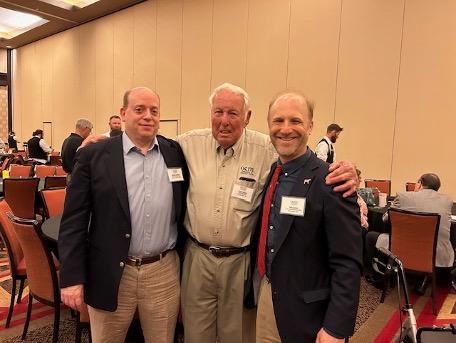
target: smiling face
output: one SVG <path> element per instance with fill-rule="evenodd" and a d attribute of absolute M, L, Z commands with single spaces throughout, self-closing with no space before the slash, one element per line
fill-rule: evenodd
<path fill-rule="evenodd" d="M 297 94 L 289 93 L 281 96 L 274 102 L 270 108 L 268 115 L 269 134 L 272 142 L 278 153 L 282 164 L 295 159 L 305 153 L 307 149 L 307 144 L 308 138 L 313 128 L 313 122 L 309 117 L 309 112 L 306 99 Z"/>
<path fill-rule="evenodd" d="M 120 111 L 122 119 L 125 123 L 125 131 L 134 144 L 140 148 L 150 146 L 154 139 L 159 128 L 160 112 L 159 106 L 160 105 L 158 96 L 150 89 L 141 87 L 132 89 L 128 96 L 128 104 L 126 108 L 122 107 Z"/>
<path fill-rule="evenodd" d="M 243 130 L 248 124 L 250 117 L 250 110 L 246 114 L 244 111 L 244 107 L 245 103 L 243 95 L 232 92 L 228 90 L 220 90 L 214 97 L 212 102 L 211 115 L 212 133 L 215 138 L 225 150 L 229 148 L 235 144 L 242 134 Z"/>

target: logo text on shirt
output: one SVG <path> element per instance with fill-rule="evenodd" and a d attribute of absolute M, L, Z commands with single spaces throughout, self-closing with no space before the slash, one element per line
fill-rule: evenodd
<path fill-rule="evenodd" d="M 250 166 L 241 166 L 241 174 L 243 174 L 254 175 L 254 168 Z"/>

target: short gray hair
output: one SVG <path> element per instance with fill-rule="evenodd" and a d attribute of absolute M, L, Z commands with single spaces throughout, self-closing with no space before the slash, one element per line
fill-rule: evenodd
<path fill-rule="evenodd" d="M 93 129 L 93 125 L 89 120 L 82 118 L 80 120 L 79 118 L 76 124 L 76 129 L 83 129 L 87 127 L 91 129 Z"/>
<path fill-rule="evenodd" d="M 249 96 L 246 91 L 242 88 L 238 86 L 229 83 L 225 83 L 221 85 L 214 89 L 213 93 L 210 95 L 209 99 L 209 103 L 212 109 L 213 101 L 213 100 L 217 93 L 223 90 L 225 90 L 233 93 L 242 95 L 244 99 L 244 113 L 247 113 L 250 109 L 250 101 Z"/>

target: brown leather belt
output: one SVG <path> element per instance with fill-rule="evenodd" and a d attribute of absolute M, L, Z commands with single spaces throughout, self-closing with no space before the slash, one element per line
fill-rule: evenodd
<path fill-rule="evenodd" d="M 190 235 L 190 239 L 196 244 L 206 250 L 207 250 L 216 257 L 220 258 L 223 257 L 228 257 L 237 254 L 243 253 L 250 250 L 250 246 L 242 247 L 241 248 L 237 247 L 222 247 L 210 245 L 205 244 L 198 241 Z"/>
<path fill-rule="evenodd" d="M 147 264 L 153 263 L 158 261 L 165 257 L 167 253 L 171 251 L 173 249 L 168 249 L 161 253 L 153 256 L 142 257 L 128 256 L 128 257 L 125 263 L 128 265 L 138 267 L 142 265 Z"/>

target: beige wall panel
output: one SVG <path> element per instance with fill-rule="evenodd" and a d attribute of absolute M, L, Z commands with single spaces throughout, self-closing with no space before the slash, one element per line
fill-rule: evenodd
<path fill-rule="evenodd" d="M 181 106 L 182 56 L 182 24 L 183 0 L 157 0 L 157 44 L 156 67 L 156 90 L 160 96 L 161 102 L 161 115 L 162 119 L 174 119 L 180 117 L 181 110 Z"/>
<path fill-rule="evenodd" d="M 25 141 L 32 137 L 32 132 L 36 129 L 42 127 L 41 112 L 33 113 L 33 104 L 36 103 L 32 96 L 34 87 L 41 87 L 41 84 L 37 84 L 33 85 L 31 82 L 31 62 L 34 57 L 34 49 L 33 45 L 28 45 L 21 48 L 19 54 L 21 59 L 21 63 L 18 70 L 21 80 L 21 96 L 20 101 L 22 106 L 21 117 L 23 140 Z"/>
<path fill-rule="evenodd" d="M 250 0 L 249 5 L 248 42 L 247 55 L 246 90 L 252 98 L 252 118 L 248 128 L 267 133 L 267 110 L 269 102 L 274 95 L 286 88 L 287 63 L 288 59 L 288 44 L 290 9 L 290 0 Z"/>
<path fill-rule="evenodd" d="M 291 0 L 291 7 L 289 57 L 287 79 L 287 88 L 299 90 L 315 102 L 316 106 L 314 114 L 314 131 L 309 140 L 308 144 L 313 149 L 326 131 L 327 124 L 333 121 L 334 115 L 338 55 L 341 6 L 341 0 L 324 1 L 316 0 Z"/>
<path fill-rule="evenodd" d="M 52 38 L 48 38 L 39 41 L 35 43 L 39 48 L 41 52 L 41 64 L 39 67 L 42 76 L 41 79 L 41 101 L 40 105 L 42 110 L 44 120 L 49 121 L 53 119 L 56 114 L 54 112 L 53 100 L 54 98 L 54 88 L 53 81 L 54 83 L 53 72 L 53 42 Z"/>
<path fill-rule="evenodd" d="M 79 28 L 71 30 L 67 30 L 52 37 L 53 55 L 53 66 L 54 102 L 53 100 L 54 116 L 50 120 L 53 124 L 53 146 L 57 152 L 60 150 L 62 141 L 74 128 L 75 121 L 80 115 L 80 110 L 82 107 L 80 102 L 79 41 Z"/>
<path fill-rule="evenodd" d="M 7 72 L 7 50 L 5 49 L 0 49 L 0 72 L 5 73 Z"/>
<path fill-rule="evenodd" d="M 415 181 L 422 173 L 435 172 L 441 179 L 442 184 L 441 191 L 450 194 L 456 200 L 456 161 L 453 157 L 455 148 L 454 129 L 456 125 L 456 105 L 454 98 L 456 91 L 456 46 L 454 40 L 456 36 L 456 21 L 454 17 L 456 6 L 456 1 L 406 1 L 402 62 L 399 85 L 396 133 L 393 155 L 393 179 L 395 188 L 402 190 L 404 181 Z"/>
<path fill-rule="evenodd" d="M 228 82 L 244 88 L 246 75 L 247 43 L 248 36 L 249 2 L 244 0 L 233 0 L 229 1 L 223 0 L 213 0 L 213 23 L 212 30 L 213 34 L 212 47 L 212 69 L 211 90 L 223 83 Z"/>
<path fill-rule="evenodd" d="M 134 71 L 133 80 L 134 86 L 145 86 L 155 90 L 156 80 L 155 76 L 156 70 L 156 44 L 157 24 L 156 1 L 147 1 L 131 8 L 134 12 L 134 30 L 133 62 Z"/>
<path fill-rule="evenodd" d="M 23 142 L 25 138 L 23 131 L 22 118 L 22 79 L 20 71 L 23 63 L 21 51 L 17 49 L 12 52 L 12 91 L 12 127 L 19 139 Z M 17 147 L 21 148 L 22 144 Z"/>
<path fill-rule="evenodd" d="M 97 21 L 97 25 L 95 26 L 96 46 L 96 64 L 95 68 L 96 76 L 96 123 L 94 123 L 97 128 L 96 134 L 101 134 L 109 130 L 108 119 L 113 113 L 118 114 L 118 108 L 113 106 L 114 100 L 113 91 L 114 93 L 114 84 L 113 71 L 114 67 L 113 58 L 114 51 L 113 50 L 113 31 L 114 33 L 112 16 L 108 16 Z"/>
<path fill-rule="evenodd" d="M 79 84 L 80 91 L 79 106 L 78 106 L 80 118 L 85 118 L 91 121 L 94 126 L 93 133 L 106 131 L 106 115 L 102 114 L 100 121 L 104 120 L 101 128 L 96 126 L 97 121 L 96 104 L 96 39 L 95 30 L 96 22 L 92 22 L 79 27 L 79 41 L 80 49 L 79 53 L 80 73 L 80 86 Z"/>
<path fill-rule="evenodd" d="M 343 1 L 336 101 L 335 116 L 334 121 L 344 127 L 336 146 L 338 159 L 348 159 L 356 163 L 363 173 L 364 178 L 390 179 L 397 85 L 400 59 L 401 35 L 403 11 L 403 1 L 378 1 L 349 0 Z"/>
<path fill-rule="evenodd" d="M 185 0 L 183 8 L 182 73 L 181 120 L 181 132 L 201 127 L 201 123 L 209 123 L 209 107 L 206 100 L 211 90 L 211 53 L 212 31 L 212 20 L 213 0 L 205 0 L 197 1 Z"/>
<path fill-rule="evenodd" d="M 113 72 L 114 83 L 113 98 L 113 112 L 117 113 L 122 104 L 122 99 L 125 91 L 133 87 L 133 76 L 134 60 L 133 56 L 134 46 L 134 12 L 130 9 L 113 15 L 114 39 L 114 57 L 113 61 L 114 65 Z"/>

